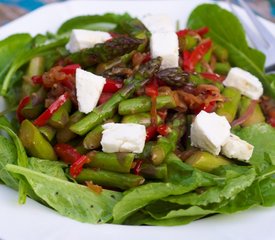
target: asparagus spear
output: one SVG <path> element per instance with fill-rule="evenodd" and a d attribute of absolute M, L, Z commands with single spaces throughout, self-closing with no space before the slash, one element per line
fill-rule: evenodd
<path fill-rule="evenodd" d="M 133 77 L 127 79 L 125 86 L 117 92 L 105 103 L 99 106 L 81 120 L 70 127 L 71 131 L 72 131 L 80 135 L 84 135 L 85 134 L 92 129 L 97 125 L 101 123 L 107 119 L 112 117 L 116 111 L 119 103 L 124 100 L 130 97 L 135 91 L 137 89 L 146 84 L 149 80 L 159 68 L 161 63 L 161 58 L 152 59 L 152 60 L 141 66 L 141 68 L 135 73 Z"/>
<path fill-rule="evenodd" d="M 218 167 L 223 165 L 227 165 L 230 164 L 230 161 L 221 156 L 215 156 L 207 152 L 202 151 L 198 151 L 195 153 L 186 160 L 186 162 L 194 167 L 206 172 L 209 172 Z"/>
<path fill-rule="evenodd" d="M 122 115 L 129 115 L 138 113 L 142 113 L 150 111 L 152 102 L 151 103 L 151 98 L 146 96 L 141 96 L 139 97 L 130 99 L 122 101 L 119 105 L 118 110 L 119 114 Z M 157 97 L 156 102 L 157 102 L 156 107 L 158 109 L 164 108 L 169 109 L 178 107 L 177 106 L 174 97 L 170 95 L 161 95 Z"/>
<path fill-rule="evenodd" d="M 68 123 L 69 119 L 69 114 L 71 110 L 71 105 L 72 105 L 70 100 L 68 100 L 50 117 L 48 124 L 55 128 L 64 128 L 67 123 Z"/>
<path fill-rule="evenodd" d="M 216 57 L 217 57 L 218 61 L 222 62 L 226 62 L 228 59 L 228 53 L 227 49 L 226 49 L 219 45 L 215 43 L 213 47 L 213 52 Z"/>
<path fill-rule="evenodd" d="M 52 141 L 55 136 L 56 132 L 56 131 L 57 130 L 52 127 L 48 125 L 44 125 L 44 126 L 38 128 L 39 130 L 42 134 L 48 141 Z"/>
<path fill-rule="evenodd" d="M 95 170 L 86 168 L 82 170 L 80 174 L 76 177 L 76 181 L 82 183 L 86 181 L 91 181 L 95 184 L 102 185 L 100 186 L 113 187 L 118 188 L 123 190 L 131 188 L 136 187 L 144 183 L 145 179 L 141 176 L 133 175 L 135 174 L 123 173 L 118 173 L 109 171 L 101 170 Z"/>
<path fill-rule="evenodd" d="M 214 82 L 210 80 L 208 80 L 204 78 L 199 74 L 193 73 L 189 73 L 184 71 L 180 68 L 168 68 L 166 69 L 160 70 L 156 75 L 156 76 L 170 86 L 175 87 L 180 87 L 184 86 L 189 83 L 196 85 L 203 84 L 211 84 L 217 86 L 220 90 L 224 88 L 222 84 L 218 82 Z M 201 72 L 201 69 L 196 69 L 197 72 Z M 197 65 L 196 64 L 197 68 L 198 68 L 202 67 L 198 64 Z"/>
<path fill-rule="evenodd" d="M 144 40 L 126 36 L 122 36 L 120 37 L 114 38 L 106 42 L 97 44 L 92 48 L 85 49 L 79 52 L 74 53 L 70 55 L 66 58 L 66 61 L 80 64 L 83 68 L 87 67 L 100 63 L 109 61 L 115 58 L 126 54 L 138 48 L 138 46 L 145 42 L 144 41 Z"/>
<path fill-rule="evenodd" d="M 217 108 L 216 112 L 218 115 L 225 116 L 230 123 L 234 120 L 237 112 L 241 97 L 241 96 L 240 92 L 236 89 L 231 87 L 226 87 L 222 93 L 226 100 L 222 105 Z"/>
<path fill-rule="evenodd" d="M 186 127 L 186 118 L 184 114 L 182 113 L 176 113 L 169 122 L 168 125 L 170 129 L 170 131 L 168 135 L 164 137 L 160 137 L 157 142 L 152 148 L 151 157 L 151 159 L 154 165 L 160 165 L 164 160 L 167 155 L 168 154 L 176 149 L 177 144 L 179 140 L 183 135 L 185 133 Z"/>
<path fill-rule="evenodd" d="M 151 117 L 150 113 L 136 113 L 138 114 L 128 115 L 123 116 L 122 120 L 120 121 L 123 123 L 134 123 L 141 124 L 147 126 L 149 126 L 151 123 Z M 164 122 L 163 121 L 160 117 L 161 116 L 157 116 L 157 123 L 158 125 Z"/>
<path fill-rule="evenodd" d="M 227 75 L 230 69 L 231 69 L 231 65 L 227 62 L 221 63 L 222 62 L 218 62 L 216 64 L 215 63 L 214 72 L 222 75 Z"/>
<path fill-rule="evenodd" d="M 133 153 L 107 153 L 94 151 L 90 151 L 87 155 L 91 161 L 88 165 L 91 167 L 99 168 L 100 169 L 114 171 L 114 172 L 129 173 L 135 156 Z"/>
<path fill-rule="evenodd" d="M 85 114 L 78 111 L 77 111 L 71 115 L 69 120 L 67 124 L 62 128 L 57 130 L 57 135 L 56 135 L 58 144 L 59 143 L 65 143 L 71 140 L 75 137 L 78 136 L 70 130 L 70 126 L 75 123 L 79 121 L 84 115 Z"/>
<path fill-rule="evenodd" d="M 141 165 L 140 174 L 144 177 L 150 179 L 158 179 L 165 180 L 167 177 L 167 165 L 165 164 L 164 163 L 158 166 L 153 165 L 153 164 L 148 163 L 144 163 Z"/>
<path fill-rule="evenodd" d="M 37 128 L 28 120 L 24 120 L 21 124 L 20 126 L 19 133 L 19 137 L 21 140 L 23 145 L 32 156 L 37 157 L 43 159 L 53 160 L 57 160 L 57 157 L 52 146 L 51 145 L 43 136 Z"/>

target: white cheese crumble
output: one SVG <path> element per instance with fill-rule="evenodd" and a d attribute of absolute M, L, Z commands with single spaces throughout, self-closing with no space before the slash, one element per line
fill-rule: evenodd
<path fill-rule="evenodd" d="M 104 83 L 105 85 L 106 79 L 103 77 L 99 76 L 87 71 L 86 71 L 79 68 L 76 71 L 76 93 L 78 104 L 79 111 L 87 114 L 93 110 L 97 104 L 98 101 L 103 89 Z"/>
<path fill-rule="evenodd" d="M 227 120 L 224 116 L 220 116 L 215 113 L 208 113 L 202 110 L 196 117 L 194 121 L 191 126 L 191 145 L 207 151 L 215 155 L 217 155 L 220 153 L 221 147 L 226 141 L 230 135 L 230 131 L 231 127 Z"/>
<path fill-rule="evenodd" d="M 71 53 L 77 52 L 83 49 L 95 47 L 93 46 L 98 43 L 103 43 L 108 40 L 111 39 L 111 35 L 109 33 L 100 31 L 95 31 L 78 29 L 74 29 L 71 33 L 69 41 L 66 46 L 66 49 Z"/>
<path fill-rule="evenodd" d="M 102 134 L 102 138 L 101 143 L 103 152 L 111 153 L 118 152 L 125 152 L 142 153 L 145 143 L 146 135 L 146 130 L 145 126 L 140 124 L 124 123 L 108 123 L 103 125 L 104 130 Z"/>
<path fill-rule="evenodd" d="M 179 65 L 179 55 L 178 46 L 179 46 L 177 34 L 174 32 L 157 32 L 152 34 L 150 42 L 150 46 L 152 58 L 161 57 L 162 57 L 162 61 L 161 66 L 162 69 L 169 68 L 178 67 Z"/>
<path fill-rule="evenodd" d="M 241 139 L 237 136 L 233 134 L 231 134 L 222 147 L 222 154 L 229 158 L 234 158 L 243 161 L 248 162 L 251 157 L 253 153 L 254 146 L 245 141 Z"/>
<path fill-rule="evenodd" d="M 244 95 L 254 100 L 258 100 L 261 96 L 263 93 L 263 88 L 262 84 L 257 77 L 256 77 L 250 73 L 240 68 L 236 67 L 233 67 L 229 72 L 226 78 L 223 82 L 224 85 L 228 87 L 233 87 L 237 89 Z"/>

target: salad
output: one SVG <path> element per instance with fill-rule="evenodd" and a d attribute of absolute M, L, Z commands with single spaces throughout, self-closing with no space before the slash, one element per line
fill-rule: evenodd
<path fill-rule="evenodd" d="M 125 14 L 121 15 L 111 14 L 78 17 L 64 22 L 57 32 L 33 37 L 27 34 L 15 34 L 0 42 L 1 66 L 1 93 L 6 99 L 9 106 L 0 116 L 0 128 L 6 133 L 0 136 L 0 181 L 19 192 L 19 202 L 23 204 L 28 196 L 64 215 L 82 222 L 139 225 L 180 225 L 218 213 L 231 213 L 247 209 L 256 205 L 271 206 L 275 203 L 274 160 L 274 103 L 275 91 L 273 83 L 275 76 L 263 73 L 264 55 L 247 45 L 244 32 L 238 20 L 230 13 L 213 4 L 205 4 L 196 8 L 191 14 L 186 28 L 175 32 L 173 24 L 164 16 L 149 15 L 140 20 Z M 225 23 L 221 30 L 219 21 Z"/>

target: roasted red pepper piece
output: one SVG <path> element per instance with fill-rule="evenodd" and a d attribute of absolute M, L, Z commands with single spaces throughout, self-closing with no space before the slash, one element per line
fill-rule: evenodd
<path fill-rule="evenodd" d="M 157 133 L 157 126 L 155 126 L 151 125 L 147 127 L 146 130 L 146 141 L 148 141 L 155 137 Z"/>
<path fill-rule="evenodd" d="M 156 126 L 157 124 L 157 112 L 156 103 L 156 99 L 158 95 L 158 85 L 157 80 L 158 79 L 154 78 L 145 86 L 145 93 L 146 95 L 151 97 L 151 124 L 152 126 Z"/>
<path fill-rule="evenodd" d="M 81 155 L 81 157 L 76 160 L 70 167 L 70 175 L 74 178 L 76 178 L 81 172 L 83 168 L 83 165 L 90 162 L 90 159 L 85 155 Z"/>
<path fill-rule="evenodd" d="M 157 131 L 160 135 L 165 136 L 169 133 L 169 128 L 166 124 L 162 124 L 157 127 Z"/>
<path fill-rule="evenodd" d="M 200 75 L 204 78 L 214 81 L 221 82 L 225 79 L 225 77 L 215 73 L 210 73 L 206 72 L 204 73 L 200 73 Z"/>
<path fill-rule="evenodd" d="M 193 30 L 201 36 L 203 36 L 209 32 L 209 28 L 207 27 L 202 27 L 200 28 L 195 30 Z"/>
<path fill-rule="evenodd" d="M 65 93 L 61 95 L 39 116 L 34 122 L 35 125 L 38 126 L 42 126 L 46 124 L 49 119 L 69 98 L 69 95 L 66 91 Z"/>
<path fill-rule="evenodd" d="M 188 68 L 185 70 L 190 71 L 194 71 L 196 65 L 204 56 L 209 50 L 212 46 L 212 41 L 209 39 L 205 39 L 197 46 L 191 54 L 188 60 L 189 64 Z"/>
<path fill-rule="evenodd" d="M 122 88 L 123 85 L 122 82 L 117 81 L 110 79 L 106 79 L 106 82 L 103 88 L 103 92 L 114 93 L 118 91 L 118 90 Z"/>
<path fill-rule="evenodd" d="M 142 167 L 143 160 L 137 160 L 135 165 L 133 169 L 133 173 L 136 175 L 139 175 L 141 170 L 141 165 Z"/>
<path fill-rule="evenodd" d="M 60 71 L 66 74 L 68 74 L 75 75 L 76 71 L 77 68 L 81 68 L 82 67 L 78 64 L 69 64 L 71 65 L 64 66 Z"/>
<path fill-rule="evenodd" d="M 21 112 L 24 107 L 29 103 L 31 99 L 30 100 L 30 96 L 24 96 L 26 97 L 22 98 L 17 108 L 16 113 L 17 118 L 20 123 L 26 118 L 22 115 L 22 113 Z"/>
<path fill-rule="evenodd" d="M 203 36 L 209 32 L 209 28 L 207 27 L 203 27 L 195 30 L 188 29 L 184 29 L 177 32 L 178 37 L 184 37 L 188 34 L 192 35 L 199 34 L 201 36 Z"/>
<path fill-rule="evenodd" d="M 41 75 L 35 75 L 37 76 L 32 76 L 32 78 L 31 78 L 33 83 L 36 84 L 43 84 L 43 79 Z"/>
<path fill-rule="evenodd" d="M 78 160 L 81 156 L 81 155 L 75 148 L 68 144 L 60 143 L 61 144 L 56 144 L 54 147 L 54 149 L 59 158 L 65 162 L 71 164 Z"/>
<path fill-rule="evenodd" d="M 207 104 L 201 104 L 200 107 L 193 110 L 194 113 L 197 114 L 201 111 L 203 110 L 209 113 L 213 112 L 215 110 L 216 106 L 216 102 L 214 101 L 206 105 Z"/>

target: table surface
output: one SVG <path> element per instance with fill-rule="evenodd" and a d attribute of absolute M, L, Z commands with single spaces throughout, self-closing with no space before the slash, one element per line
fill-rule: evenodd
<path fill-rule="evenodd" d="M 29 12 L 46 4 L 49 4 L 55 2 L 62 2 L 62 0 L 0 0 L 0 26 L 5 24 Z M 262 16 L 263 17 L 275 22 L 275 0 L 246 0 L 255 12 Z M 237 2 L 237 0 L 233 0 L 233 2 Z"/>

